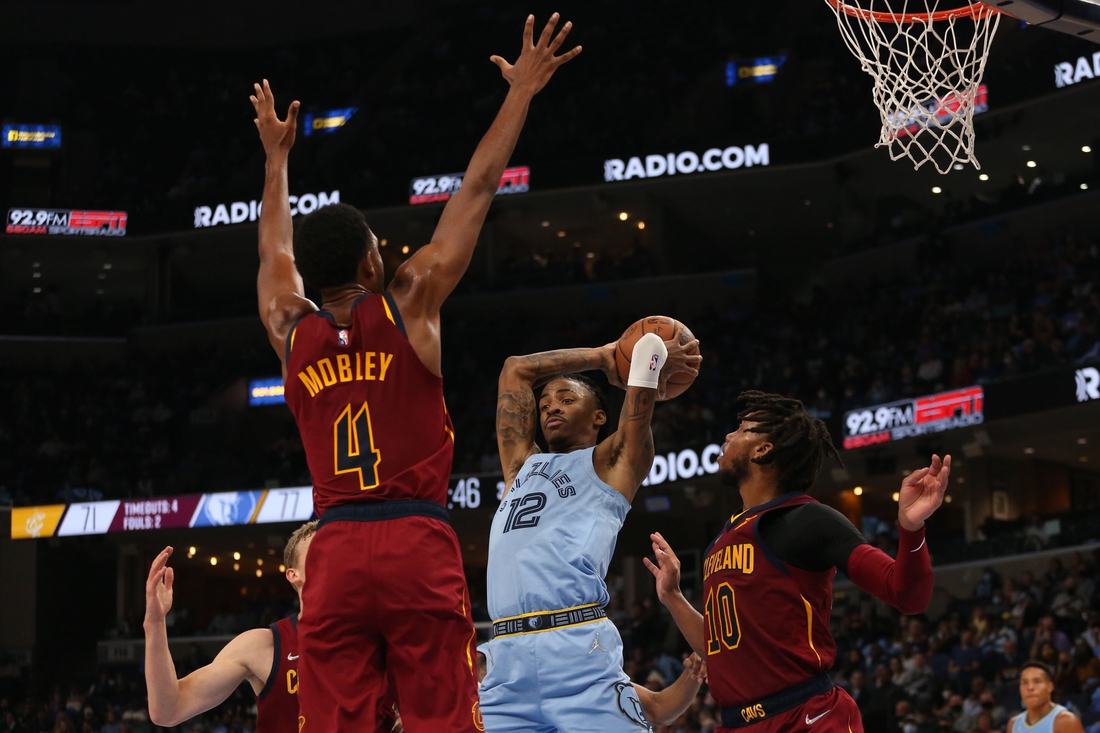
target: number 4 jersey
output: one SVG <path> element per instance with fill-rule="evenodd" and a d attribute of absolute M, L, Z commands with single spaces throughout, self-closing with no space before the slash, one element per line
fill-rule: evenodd
<path fill-rule="evenodd" d="M 408 341 L 395 301 L 389 293 L 362 297 L 352 305 L 350 325 L 338 325 L 331 313 L 322 310 L 304 317 L 295 324 L 287 340 L 285 398 L 299 427 L 313 484 L 314 508 L 319 517 L 331 506 L 356 502 L 376 502 L 398 499 L 423 499 L 445 504 L 453 453 L 453 428 L 444 402 L 442 380 L 426 368 Z"/>
<path fill-rule="evenodd" d="M 733 516 L 706 553 L 703 566 L 704 588 L 704 626 L 709 682 L 713 697 L 720 707 L 736 707 L 774 695 L 830 669 L 835 657 L 835 643 L 829 629 L 832 600 L 832 580 L 836 570 L 806 571 L 782 562 L 763 543 L 759 530 L 760 517 L 770 511 L 816 501 L 804 493 L 791 493 Z"/>
<path fill-rule="evenodd" d="M 525 462 L 494 516 L 490 537 L 487 573 L 487 597 L 490 616 L 495 619 L 593 604 L 605 605 L 609 598 L 604 580 L 617 538 L 630 505 L 626 498 L 599 478 L 593 464 L 594 447 L 567 453 L 533 455 Z"/>

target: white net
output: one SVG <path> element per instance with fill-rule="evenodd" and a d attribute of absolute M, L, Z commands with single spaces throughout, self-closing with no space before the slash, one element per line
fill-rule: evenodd
<path fill-rule="evenodd" d="M 956 164 L 970 163 L 981 169 L 974 153 L 973 114 L 986 108 L 986 89 L 981 83 L 990 46 L 1001 14 L 974 0 L 954 1 L 954 7 L 941 10 L 939 0 L 892 0 L 888 0 L 858 0 L 858 6 L 838 0 L 825 0 L 835 11 L 844 41 L 874 81 L 873 98 L 880 112 L 882 131 L 876 147 L 887 147 L 893 161 L 908 156 L 917 169 L 930 161 L 940 173 L 946 173 Z"/>

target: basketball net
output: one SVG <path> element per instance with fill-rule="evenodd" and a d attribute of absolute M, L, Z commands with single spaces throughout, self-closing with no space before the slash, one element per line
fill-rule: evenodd
<path fill-rule="evenodd" d="M 1000 13 L 976 0 L 965 0 L 966 4 L 940 11 L 940 0 L 853 0 L 858 6 L 839 0 L 826 0 L 837 16 L 838 25 L 848 47 L 874 81 L 873 98 L 880 112 L 882 131 L 876 147 L 887 147 L 893 161 L 907 156 L 918 169 L 929 161 L 943 175 L 958 163 L 981 167 L 974 154 L 973 114 L 987 103 L 981 81 L 992 40 L 999 23 Z"/>

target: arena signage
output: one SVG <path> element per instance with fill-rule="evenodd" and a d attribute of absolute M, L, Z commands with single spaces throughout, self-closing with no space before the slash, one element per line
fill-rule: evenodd
<path fill-rule="evenodd" d="M 414 205 L 447 201 L 461 188 L 465 173 L 418 177 L 411 180 L 409 188 L 409 203 Z M 496 195 L 519 194 L 530 190 L 530 168 L 525 165 L 505 169 Z"/>
<path fill-rule="evenodd" d="M 769 83 L 774 80 L 779 70 L 786 61 L 787 56 L 775 56 L 754 59 L 728 62 L 726 69 L 726 83 L 730 88 L 737 85 Z"/>
<path fill-rule="evenodd" d="M 17 124 L 4 124 L 0 133 L 0 147 L 13 148 L 33 148 L 54 149 L 61 148 L 62 135 L 61 127 L 57 125 Z"/>
<path fill-rule="evenodd" d="M 844 449 L 851 449 L 979 424 L 984 421 L 984 394 L 981 385 L 849 411 L 844 414 Z"/>
<path fill-rule="evenodd" d="M 126 232 L 127 212 L 48 209 L 13 208 L 9 210 L 5 232 L 9 234 L 98 236 L 123 237 Z"/>
<path fill-rule="evenodd" d="M 354 107 L 344 108 L 318 113 L 307 113 L 304 117 L 303 132 L 305 136 L 333 133 L 347 122 L 358 109 Z"/>
<path fill-rule="evenodd" d="M 200 228 L 257 221 L 262 210 L 262 202 L 252 200 L 247 202 L 240 201 L 227 204 L 219 204 L 213 207 L 207 206 L 196 207 L 194 211 L 194 228 Z M 311 213 L 316 210 L 332 204 L 340 203 L 340 193 L 338 189 L 328 193 L 308 193 L 301 196 L 288 196 L 291 216 Z"/>
<path fill-rule="evenodd" d="M 630 180 L 634 178 L 653 178 L 669 175 L 730 170 L 757 165 L 766 166 L 770 164 L 769 144 L 765 143 L 757 146 L 731 146 L 724 149 L 712 148 L 698 154 L 692 151 L 678 153 L 655 154 L 631 157 L 625 161 L 621 159 L 609 159 L 604 161 L 604 180 L 608 182 Z"/>
<path fill-rule="evenodd" d="M 894 119 L 897 124 L 903 124 L 906 126 L 895 133 L 898 138 L 916 134 L 922 130 L 938 126 L 946 126 L 968 103 L 967 98 L 952 93 L 941 98 L 931 100 L 915 105 L 907 110 L 894 112 Z M 973 114 L 977 115 L 988 111 L 988 85 L 980 84 L 975 92 L 973 102 Z"/>
<path fill-rule="evenodd" d="M 284 382 L 282 378 L 277 377 L 249 381 L 249 406 L 257 406 L 279 404 L 285 404 L 284 391 Z"/>
<path fill-rule="evenodd" d="M 1095 367 L 1087 367 L 1077 370 L 1075 375 L 1076 381 L 1076 396 L 1078 402 L 1084 402 L 1094 400 L 1100 400 L 1100 371 Z"/>
<path fill-rule="evenodd" d="M 1100 51 L 1092 54 L 1091 58 L 1086 56 L 1079 57 L 1075 63 L 1062 62 L 1054 66 L 1056 87 L 1061 88 L 1075 84 L 1087 79 L 1092 79 L 1100 77 Z"/>

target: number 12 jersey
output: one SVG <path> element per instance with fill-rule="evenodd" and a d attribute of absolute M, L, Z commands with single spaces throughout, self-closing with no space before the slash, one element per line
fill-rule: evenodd
<path fill-rule="evenodd" d="M 399 499 L 423 499 L 445 505 L 453 455 L 453 427 L 444 402 L 442 380 L 426 368 L 409 342 L 398 309 L 390 293 L 364 296 L 353 303 L 349 325 L 338 325 L 331 313 L 322 310 L 301 318 L 293 327 L 287 341 L 285 399 L 299 427 L 313 484 L 314 509 L 319 517 L 331 506 L 357 502 L 376 502 Z"/>
<path fill-rule="evenodd" d="M 609 599 L 605 578 L 618 534 L 630 506 L 626 498 L 598 477 L 593 462 L 594 447 L 567 453 L 533 455 L 525 462 L 494 516 L 490 537 L 487 573 L 487 599 L 491 618 L 498 619 L 538 612 L 559 610 L 592 604 L 606 605 Z"/>

